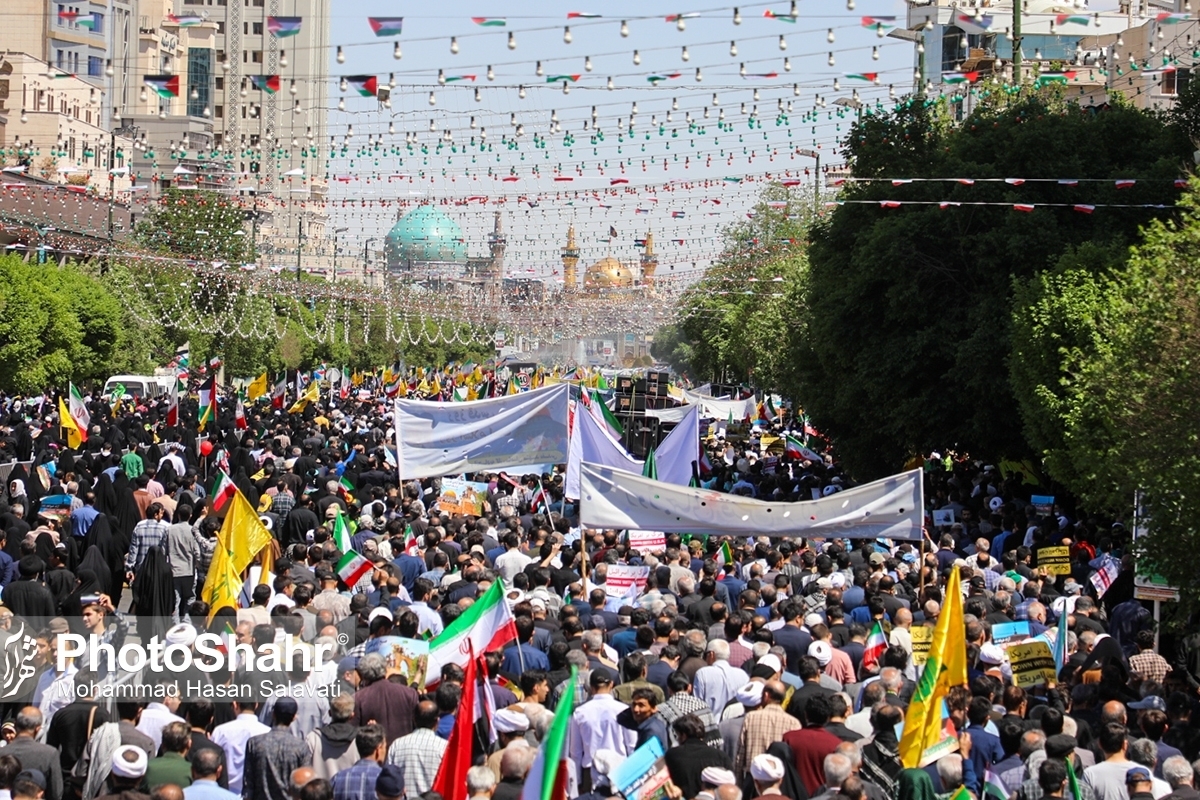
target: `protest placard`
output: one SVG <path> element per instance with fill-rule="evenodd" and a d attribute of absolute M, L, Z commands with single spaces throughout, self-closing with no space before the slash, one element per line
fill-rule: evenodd
<path fill-rule="evenodd" d="M 627 534 L 630 548 L 635 549 L 643 553 L 664 551 L 666 547 L 666 540 L 665 533 L 658 531 L 629 530 Z"/>
<path fill-rule="evenodd" d="M 608 566 L 607 576 L 605 586 L 606 594 L 610 597 L 622 597 L 631 600 L 635 599 L 644 592 L 650 570 L 649 566 L 636 566 L 612 564 Z"/>
<path fill-rule="evenodd" d="M 613 789 L 627 800 L 660 800 L 666 796 L 666 784 L 671 780 L 663 757 L 664 751 L 658 738 L 650 738 L 647 742 L 637 749 L 611 771 L 609 777 Z"/>
<path fill-rule="evenodd" d="M 1030 501 L 1039 516 L 1044 517 L 1050 516 L 1053 510 L 1055 500 L 1055 496 L 1048 496 L 1032 495 Z"/>
<path fill-rule="evenodd" d="M 367 640 L 365 654 L 378 654 L 383 658 L 388 675 L 402 675 L 406 680 L 408 686 L 424 686 L 429 655 L 430 645 L 428 641 L 394 636 L 384 636 Z"/>
<path fill-rule="evenodd" d="M 1053 575 L 1067 575 L 1071 574 L 1070 551 L 1069 546 L 1055 546 L 1037 549 L 1037 565 L 1039 569 L 1043 569 Z"/>
<path fill-rule="evenodd" d="M 913 649 L 912 656 L 913 665 L 922 666 L 927 662 L 933 639 L 934 627 L 925 625 L 914 625 L 910 630 Z"/>
<path fill-rule="evenodd" d="M 932 510 L 932 522 L 935 527 L 947 527 L 952 526 L 955 522 L 955 514 L 952 508 Z"/>
<path fill-rule="evenodd" d="M 1016 622 L 994 625 L 992 629 L 992 634 L 993 642 L 998 645 L 1004 645 L 1010 642 L 1019 641 L 1030 637 L 1030 626 L 1028 621 L 1018 621 Z"/>
<path fill-rule="evenodd" d="M 438 510 L 450 514 L 480 516 L 483 511 L 483 505 L 488 493 L 488 484 L 472 482 L 461 479 L 443 478 L 441 483 L 442 489 L 437 504 Z"/>
<path fill-rule="evenodd" d="M 1053 654 L 1048 643 L 1042 639 L 1018 644 L 1010 645 L 1007 650 L 1015 685 L 1024 688 L 1040 685 L 1056 679 L 1056 672 Z"/>

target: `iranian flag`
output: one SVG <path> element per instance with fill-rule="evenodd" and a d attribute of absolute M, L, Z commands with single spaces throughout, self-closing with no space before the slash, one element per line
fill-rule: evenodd
<path fill-rule="evenodd" d="M 607 430 L 613 438 L 619 440 L 623 435 L 623 426 L 617 417 L 602 400 L 597 392 L 592 391 L 585 401 L 586 407 L 593 418 Z"/>
<path fill-rule="evenodd" d="M 516 636 L 515 619 L 505 599 L 505 587 L 502 580 L 498 578 L 490 588 L 431 642 L 427 672 L 427 688 L 433 689 L 440 680 L 443 665 L 452 663 L 466 668 L 471 653 L 482 654 L 500 649 Z"/>
<path fill-rule="evenodd" d="M 248 424 L 245 413 L 244 405 L 240 397 L 236 401 L 234 418 L 236 429 L 245 430 L 248 428 Z"/>
<path fill-rule="evenodd" d="M 578 677 L 576 668 L 572 667 L 569 682 L 557 705 L 553 720 L 534 761 L 526 776 L 520 800 L 565 800 L 567 796 L 566 787 L 567 769 L 566 765 L 568 729 L 574 707 L 575 687 Z"/>
<path fill-rule="evenodd" d="M 785 454 L 791 457 L 819 463 L 823 462 L 823 458 L 818 454 L 806 446 L 797 438 L 789 434 L 785 436 Z"/>
<path fill-rule="evenodd" d="M 86 442 L 88 430 L 90 423 L 90 416 L 79 390 L 73 383 L 69 383 L 69 415 L 75 422 L 82 442 Z"/>
<path fill-rule="evenodd" d="M 271 403 L 272 409 L 280 410 L 284 407 L 287 389 L 286 372 L 277 383 L 273 387 L 271 393 Z"/>
<path fill-rule="evenodd" d="M 333 534 L 335 545 L 344 554 L 339 560 L 335 568 L 338 575 L 348 587 L 354 587 L 372 568 L 372 563 L 353 549 L 349 529 L 344 516 L 339 507 L 334 521 Z"/>
<path fill-rule="evenodd" d="M 872 672 L 878 669 L 881 657 L 889 646 L 880 621 L 876 620 L 870 631 L 865 644 L 862 660 L 862 667 L 865 672 Z"/>
<path fill-rule="evenodd" d="M 212 491 L 212 506 L 213 510 L 219 512 L 229 500 L 231 500 L 237 493 L 238 489 L 224 469 L 218 471 L 218 476 Z"/>
<path fill-rule="evenodd" d="M 406 555 L 413 556 L 419 556 L 420 552 L 420 547 L 417 538 L 414 533 L 410 524 L 406 524 L 404 532 L 404 551 Z"/>
<path fill-rule="evenodd" d="M 734 562 L 732 551 L 728 541 L 723 541 L 715 556 L 716 564 L 720 567 Z"/>
<path fill-rule="evenodd" d="M 169 401 L 166 416 L 166 422 L 167 426 L 172 427 L 178 426 L 179 422 L 179 395 L 178 386 L 173 386 L 170 392 Z"/>

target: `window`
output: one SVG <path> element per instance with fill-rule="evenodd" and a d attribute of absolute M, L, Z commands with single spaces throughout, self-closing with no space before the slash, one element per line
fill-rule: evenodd
<path fill-rule="evenodd" d="M 218 90 L 224 90 L 225 79 L 221 76 L 215 77 L 215 88 Z"/>
<path fill-rule="evenodd" d="M 252 33 L 255 35 L 263 35 L 263 22 L 253 22 L 252 25 Z"/>
<path fill-rule="evenodd" d="M 203 116 L 203 110 L 210 105 L 210 83 L 212 68 L 212 51 L 207 48 L 191 47 L 188 51 L 188 89 L 187 112 L 189 116 Z M 194 89 L 197 96 L 191 96 Z"/>
<path fill-rule="evenodd" d="M 223 20 L 217 22 L 217 30 L 218 34 L 225 34 L 225 23 Z"/>
<path fill-rule="evenodd" d="M 56 54 L 56 67 L 60 69 L 64 69 L 65 54 L 63 49 L 57 49 Z"/>
<path fill-rule="evenodd" d="M 103 59 L 96 56 L 88 56 L 88 68 L 87 75 L 94 77 L 101 76 L 103 73 Z"/>
<path fill-rule="evenodd" d="M 224 119 L 224 107 L 221 105 L 217 105 L 214 110 L 214 114 L 215 118 L 220 119 Z"/>
<path fill-rule="evenodd" d="M 1160 83 L 1160 89 L 1159 94 L 1167 96 L 1176 96 L 1187 84 L 1190 78 L 1190 70 L 1182 69 L 1177 70 L 1163 74 Z"/>
<path fill-rule="evenodd" d="M 66 9 L 65 4 L 57 4 L 57 11 L 56 24 L 60 27 L 64 25 L 64 19 L 63 14 Z"/>
<path fill-rule="evenodd" d="M 94 11 L 92 14 L 93 23 L 92 32 L 96 34 L 104 33 L 104 15 Z"/>
<path fill-rule="evenodd" d="M 263 52 L 260 50 L 256 50 L 251 52 L 251 59 L 252 63 L 263 63 Z"/>
<path fill-rule="evenodd" d="M 256 7 L 262 7 L 265 5 L 264 4 L 263 0 L 252 0 L 252 5 Z"/>

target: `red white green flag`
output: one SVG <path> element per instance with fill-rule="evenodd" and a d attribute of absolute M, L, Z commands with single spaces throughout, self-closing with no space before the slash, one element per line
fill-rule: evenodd
<path fill-rule="evenodd" d="M 874 672 L 879 666 L 880 660 L 888 645 L 887 640 L 880 621 L 876 620 L 868 635 L 865 645 L 862 660 L 863 671 Z"/>
<path fill-rule="evenodd" d="M 238 489 L 229 476 L 224 470 L 219 470 L 217 480 L 213 488 L 212 495 L 212 507 L 214 511 L 220 511 L 228 501 L 232 499 L 237 493 Z"/>
<path fill-rule="evenodd" d="M 515 619 L 505 599 L 506 587 L 501 579 L 497 579 L 488 590 L 431 642 L 427 672 L 427 687 L 435 686 L 440 680 L 442 668 L 445 664 L 453 663 L 465 669 L 471 652 L 481 654 L 500 649 L 516 636 Z"/>
<path fill-rule="evenodd" d="M 567 741 L 570 719 L 574 709 L 575 687 L 578 677 L 576 668 L 572 667 L 571 675 L 556 708 L 554 717 L 533 764 L 526 776 L 522 791 L 521 800 L 566 800 L 566 763 Z"/>

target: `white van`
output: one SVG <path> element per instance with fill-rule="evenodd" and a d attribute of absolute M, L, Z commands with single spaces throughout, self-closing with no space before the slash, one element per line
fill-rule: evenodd
<path fill-rule="evenodd" d="M 109 378 L 104 385 L 103 393 L 107 396 L 119 385 L 124 387 L 124 395 L 142 398 L 156 398 L 168 393 L 174 381 L 172 377 L 132 375 L 117 375 Z"/>

